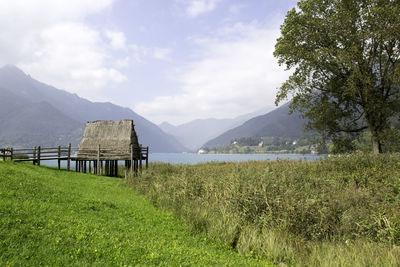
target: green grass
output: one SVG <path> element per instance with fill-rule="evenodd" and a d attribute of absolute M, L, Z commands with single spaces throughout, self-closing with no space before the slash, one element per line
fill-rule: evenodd
<path fill-rule="evenodd" d="M 121 179 L 103 177 L 57 170 L 50 168 L 33 166 L 29 164 L 6 162 L 0 162 L 0 265 L 13 266 L 132 266 L 138 265 L 147 266 L 157 265 L 172 266 L 258 266 L 268 265 L 267 262 L 238 254 L 227 246 L 211 240 L 204 234 L 194 234 L 170 212 L 158 210 L 142 197 L 133 192 L 131 188 L 121 185 Z"/>
<path fill-rule="evenodd" d="M 191 225 L 193 231 L 201 232 L 234 248 L 242 254 L 260 257 L 278 264 L 282 262 L 289 265 L 318 266 L 400 266 L 400 155 L 348 155 L 317 162 L 306 162 L 282 160 L 278 161 L 231 163 L 213 163 L 190 166 L 186 165 L 152 164 L 142 176 L 129 180 L 130 185 L 158 206 L 171 211 Z"/>

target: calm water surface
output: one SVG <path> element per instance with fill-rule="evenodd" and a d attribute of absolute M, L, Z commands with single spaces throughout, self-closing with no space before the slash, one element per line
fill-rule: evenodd
<path fill-rule="evenodd" d="M 205 154 L 183 153 L 149 153 L 149 162 L 162 162 L 174 164 L 194 164 L 210 162 L 216 161 L 221 162 L 240 162 L 254 160 L 262 161 L 265 160 L 277 160 L 282 159 L 310 161 L 315 161 L 320 159 L 324 157 L 323 155 L 319 155 L 307 154 L 303 155 L 299 154 Z M 51 161 L 42 161 L 41 164 L 54 167 L 58 165 L 56 160 Z M 62 168 L 66 168 L 66 161 L 61 161 Z M 71 168 L 74 169 L 75 167 L 75 163 L 71 161 Z M 124 164 L 122 160 L 119 164 Z"/>
<path fill-rule="evenodd" d="M 293 154 L 204 154 L 182 153 L 153 153 L 149 155 L 149 162 L 163 162 L 175 164 L 195 164 L 215 161 L 222 162 L 240 162 L 254 160 L 262 161 L 265 160 L 275 160 L 282 159 L 297 160 L 314 161 L 319 160 L 323 156 L 319 155 L 305 154 L 307 155 Z"/>

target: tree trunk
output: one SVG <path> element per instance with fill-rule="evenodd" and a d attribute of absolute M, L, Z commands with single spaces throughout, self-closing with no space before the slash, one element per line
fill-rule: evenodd
<path fill-rule="evenodd" d="M 377 135 L 377 133 L 372 133 L 372 137 L 373 151 L 374 154 L 378 154 L 382 153 L 382 147 L 380 138 Z"/>

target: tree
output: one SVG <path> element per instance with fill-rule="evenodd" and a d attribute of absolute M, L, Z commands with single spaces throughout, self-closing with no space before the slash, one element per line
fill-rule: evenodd
<path fill-rule="evenodd" d="M 356 136 L 366 130 L 370 130 L 374 153 L 381 153 L 382 133 L 390 127 L 390 119 L 399 115 L 400 108 L 400 0 L 301 0 L 297 6 L 288 12 L 281 28 L 281 34 L 276 43 L 274 54 L 280 65 L 285 64 L 287 69 L 294 69 L 293 75 L 278 89 L 276 104 L 293 95 L 290 106 L 292 111 L 298 110 L 310 120 L 306 128 L 318 130 L 324 138 L 329 138 L 334 141 Z"/>

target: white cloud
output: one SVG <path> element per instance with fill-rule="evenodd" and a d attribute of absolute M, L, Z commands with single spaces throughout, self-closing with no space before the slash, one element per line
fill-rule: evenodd
<path fill-rule="evenodd" d="M 116 66 L 119 68 L 124 68 L 128 67 L 131 61 L 131 58 L 128 56 L 124 57 L 126 58 L 118 59 L 116 62 Z"/>
<path fill-rule="evenodd" d="M 0 65 L 9 63 L 17 65 L 37 79 L 63 89 L 78 93 L 85 97 L 89 97 L 92 92 L 110 83 L 117 83 L 125 81 L 126 77 L 116 69 L 108 65 L 119 66 L 111 62 L 119 60 L 111 57 L 107 50 L 109 46 L 105 39 L 103 34 L 96 29 L 87 25 L 84 20 L 87 16 L 101 12 L 112 4 L 114 0 L 72 0 L 66 1 L 58 0 L 39 0 L 31 1 L 15 0 L 11 1 L 0 0 Z M 125 43 L 124 34 L 117 32 L 107 32 L 113 48 L 121 48 Z"/>
<path fill-rule="evenodd" d="M 221 0 L 188 0 L 190 1 L 185 1 L 186 5 L 186 13 L 189 17 L 194 18 L 200 15 L 213 11 Z"/>
<path fill-rule="evenodd" d="M 140 45 L 134 44 L 130 44 L 129 46 L 131 54 L 133 58 L 136 63 L 143 63 L 150 59 L 165 60 L 169 60 L 172 52 L 173 51 L 169 48 L 157 47 L 147 47 Z"/>
<path fill-rule="evenodd" d="M 123 32 L 115 31 L 106 31 L 105 33 L 106 37 L 110 40 L 110 43 L 113 49 L 122 49 L 126 48 L 126 38 L 124 33 Z"/>
<path fill-rule="evenodd" d="M 275 41 L 279 34 L 279 26 L 275 26 L 272 30 L 256 23 L 250 25 L 238 24 L 220 30 L 216 38 L 209 38 L 195 39 L 194 42 L 202 49 L 200 53 L 196 55 L 197 60 L 181 67 L 176 77 L 180 85 L 181 93 L 173 96 L 166 96 L 158 97 L 151 101 L 136 105 L 135 110 L 156 122 L 168 121 L 174 123 L 181 123 L 190 120 L 194 117 L 212 117 L 221 118 L 232 117 L 250 112 L 264 107 L 273 105 L 277 88 L 287 79 L 288 75 L 277 63 L 273 55 Z"/>
<path fill-rule="evenodd" d="M 11 21 L 15 24 L 23 24 L 27 21 L 30 21 L 30 26 L 45 25 L 57 21 L 74 20 L 83 18 L 90 14 L 96 13 L 111 5 L 114 0 L 71 0 L 67 1 L 61 0 L 37 0 L 33 1 L 27 0 L 15 0 L 11 1 L 7 0 L 0 0 L 0 13 L 2 16 L 2 20 L 6 20 Z"/>
<path fill-rule="evenodd" d="M 145 61 L 145 57 L 147 57 L 149 53 L 150 49 L 146 47 L 140 45 L 134 44 L 130 44 L 129 46 L 131 53 L 132 56 L 135 62 L 139 63 L 143 63 Z"/>
<path fill-rule="evenodd" d="M 240 13 L 246 6 L 247 5 L 241 4 L 234 4 L 229 7 L 229 11 L 230 13 L 235 15 Z"/>
<path fill-rule="evenodd" d="M 96 31 L 82 24 L 72 23 L 62 23 L 64 24 L 55 25 L 45 29 L 38 35 L 36 40 L 27 46 L 32 48 L 35 47 L 35 53 L 28 61 L 27 58 L 19 64 L 24 70 L 36 78 L 61 88 L 65 88 L 70 91 L 78 93 L 83 96 L 90 96 L 92 91 L 101 88 L 111 82 L 118 83 L 127 80 L 117 69 L 107 68 L 105 62 L 107 58 L 105 50 L 102 47 L 102 40 L 100 34 Z"/>
<path fill-rule="evenodd" d="M 153 51 L 153 57 L 156 59 L 165 60 L 169 59 L 171 53 L 171 49 L 167 48 L 154 48 Z"/>

